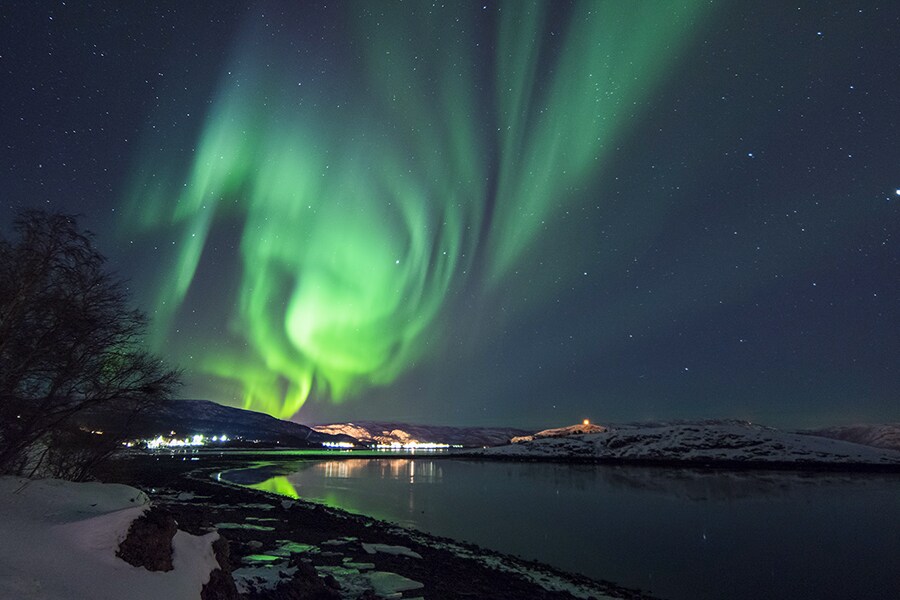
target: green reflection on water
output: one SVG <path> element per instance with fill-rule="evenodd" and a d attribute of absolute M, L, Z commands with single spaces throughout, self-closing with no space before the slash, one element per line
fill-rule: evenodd
<path fill-rule="evenodd" d="M 299 498 L 299 495 L 296 491 L 293 485 L 285 476 L 276 476 L 260 483 L 250 484 L 245 485 L 245 487 L 289 497 L 295 499 Z"/>
<path fill-rule="evenodd" d="M 338 491 L 326 489 L 315 497 L 301 495 L 289 478 L 283 475 L 276 475 L 256 483 L 242 483 L 230 481 L 228 475 L 230 470 L 219 474 L 221 478 L 233 484 L 294 499 L 300 499 L 348 512 L 387 521 L 391 520 L 389 516 L 368 506 L 364 509 L 352 502 Z M 327 461 L 312 461 L 304 466 L 304 461 L 294 464 L 295 469 L 307 468 L 311 467 L 322 472 L 324 481 L 357 477 L 367 464 L 368 460 L 343 459 Z M 272 467 L 272 463 L 260 463 L 250 469 L 235 469 L 234 471 L 262 470 Z M 354 452 L 354 456 L 358 455 L 383 457 L 385 453 L 375 452 Z M 298 451 L 298 453 L 308 456 L 312 454 L 322 455 L 334 453 Z M 403 459 L 402 464 L 406 465 L 411 461 Z M 292 454 L 289 450 L 283 454 Z M 275 452 L 281 454 L 281 450 Z"/>

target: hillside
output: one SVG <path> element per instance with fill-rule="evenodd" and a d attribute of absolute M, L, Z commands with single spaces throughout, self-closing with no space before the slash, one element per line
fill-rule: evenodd
<path fill-rule="evenodd" d="M 518 443 L 530 441 L 536 439 L 552 437 L 563 437 L 575 435 L 606 432 L 608 428 L 604 426 L 586 423 L 564 427 L 548 429 L 540 431 L 531 435 L 517 436 L 509 440 L 513 443 Z"/>
<path fill-rule="evenodd" d="M 801 432 L 811 435 L 819 436 L 882 448 L 900 451 L 900 423 L 889 423 L 885 424 L 840 426 Z"/>
<path fill-rule="evenodd" d="M 96 411 L 79 415 L 77 421 L 86 429 L 108 431 L 126 431 L 129 438 L 153 439 L 159 435 L 177 437 L 184 437 L 200 434 L 207 436 L 219 436 L 224 434 L 233 439 L 241 438 L 245 441 L 296 447 L 320 446 L 323 442 L 356 441 L 346 436 L 334 436 L 318 432 L 302 424 L 278 419 L 266 414 L 222 405 L 206 400 L 172 400 L 158 409 L 140 414 L 123 422 L 122 415 L 112 410 Z"/>
<path fill-rule="evenodd" d="M 874 465 L 900 468 L 900 452 L 815 436 L 786 432 L 738 421 L 707 421 L 696 423 L 633 425 L 619 428 L 611 427 L 605 432 L 537 438 L 529 441 L 476 451 L 476 455 L 501 458 L 569 459 L 573 458 L 633 462 L 673 462 L 709 464 L 785 465 Z"/>
<path fill-rule="evenodd" d="M 530 432 L 514 428 L 434 426 L 392 422 L 356 421 L 355 422 L 314 425 L 313 429 L 321 433 L 350 436 L 364 442 L 385 444 L 398 443 L 403 444 L 413 441 L 420 442 L 443 443 L 468 447 L 494 446 L 508 443 L 511 438 L 529 434 Z"/>

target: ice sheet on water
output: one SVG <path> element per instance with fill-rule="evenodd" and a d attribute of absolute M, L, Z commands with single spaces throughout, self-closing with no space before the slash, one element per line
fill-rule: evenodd
<path fill-rule="evenodd" d="M 254 589 L 258 591 L 273 589 L 282 581 L 291 579 L 297 571 L 297 567 L 274 567 L 270 565 L 255 565 L 253 566 L 245 566 L 235 570 L 232 573 L 238 592 L 245 594 Z"/>
<path fill-rule="evenodd" d="M 421 559 L 422 557 L 420 554 L 404 546 L 392 545 L 377 543 L 362 543 L 362 546 L 366 553 L 370 554 L 374 554 L 379 552 L 392 555 L 400 556 L 404 556 L 412 558 Z"/>

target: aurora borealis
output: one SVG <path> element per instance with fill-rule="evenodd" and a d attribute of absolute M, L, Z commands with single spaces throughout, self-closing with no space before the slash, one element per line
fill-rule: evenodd
<path fill-rule="evenodd" d="M 161 288 L 155 326 L 164 333 L 192 284 L 211 229 L 225 213 L 234 213 L 243 223 L 240 241 L 241 275 L 234 313 L 226 317 L 239 348 L 198 349 L 200 369 L 241 384 L 246 406 L 286 418 L 297 412 L 313 388 L 335 402 L 376 385 L 388 385 L 422 355 L 428 340 L 441 345 L 443 336 L 437 322 L 446 312 L 450 291 L 472 285 L 481 303 L 521 259 L 550 211 L 580 199 L 566 190 L 590 180 L 635 94 L 652 85 L 669 49 L 689 33 L 695 10 L 659 13 L 615 5 L 575 4 L 567 18 L 570 30 L 556 48 L 545 42 L 547 4 L 506 5 L 484 35 L 497 41 L 494 51 L 475 54 L 470 36 L 443 34 L 446 23 L 440 11 L 394 6 L 376 16 L 362 3 L 349 9 L 350 30 L 370 33 L 359 40 L 361 58 L 345 76 L 367 92 L 332 109 L 317 88 L 302 89 L 305 61 L 285 61 L 294 39 L 290 33 L 266 34 L 267 18 L 252 16 L 204 123 L 193 162 L 185 178 L 167 174 L 177 170 L 150 158 L 140 171 L 158 179 L 159 190 L 140 176 L 131 197 L 141 229 L 181 226 L 183 231 L 176 262 Z M 473 4 L 459 11 L 461 31 L 474 29 L 481 7 Z M 535 73 L 541 60 L 551 63 L 554 74 L 542 88 L 535 85 Z M 474 97 L 479 83 L 496 91 L 493 98 Z M 618 42 L 617 31 L 634 31 L 634 39 Z M 616 70 L 627 63 L 629 76 Z"/>
<path fill-rule="evenodd" d="M 90 8 L 41 3 L 6 17 L 4 114 L 22 117 L 7 128 L 4 217 L 19 207 L 41 205 L 84 214 L 112 265 L 132 279 L 136 303 L 152 317 L 151 347 L 185 370 L 186 394 L 307 421 L 386 417 L 448 423 L 558 424 L 576 420 L 727 416 L 779 423 L 896 418 L 898 301 L 896 90 L 887 76 L 897 9 L 808 2 L 795 7 L 684 0 L 677 2 L 339 2 L 331 4 L 232 1 L 212 9 L 165 2 L 127 9 L 108 2 Z"/>

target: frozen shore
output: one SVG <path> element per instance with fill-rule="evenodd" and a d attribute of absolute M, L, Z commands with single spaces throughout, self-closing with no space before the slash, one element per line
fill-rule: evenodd
<path fill-rule="evenodd" d="M 76 483 L 54 480 L 31 480 L 15 477 L 0 477 L 0 598 L 23 600 L 69 600 L 73 598 L 155 600 L 162 598 L 199 598 L 202 586 L 209 580 L 210 572 L 217 566 L 212 550 L 212 542 L 219 536 L 215 531 L 197 536 L 178 530 L 172 540 L 173 570 L 166 572 L 152 572 L 142 567 L 134 567 L 116 556 L 116 551 L 128 532 L 131 523 L 150 508 L 151 502 L 147 495 L 133 487 L 118 484 Z"/>
<path fill-rule="evenodd" d="M 646 600 L 651 596 L 609 583 L 559 571 L 548 566 L 489 551 L 476 546 L 407 529 L 392 524 L 343 511 L 215 481 L 215 473 L 230 467 L 247 467 L 247 461 L 208 457 L 195 462 L 177 457 L 138 456 L 115 462 L 103 478 L 108 481 L 121 481 L 146 491 L 154 507 L 174 516 L 179 528 L 198 536 L 216 531 L 229 540 L 231 573 L 241 598 L 314 598 L 350 600 L 380 598 L 426 598 L 436 600 L 470 597 L 500 600 L 518 598 L 548 599 L 583 598 Z"/>

